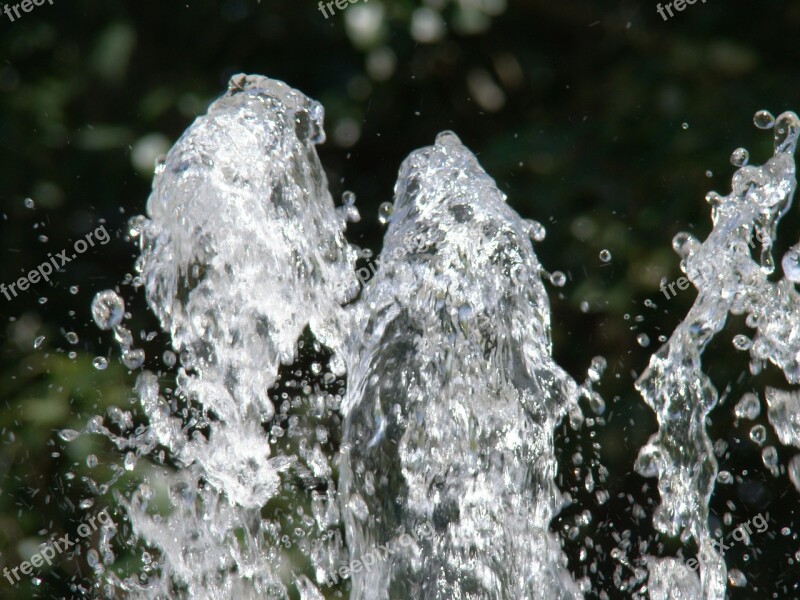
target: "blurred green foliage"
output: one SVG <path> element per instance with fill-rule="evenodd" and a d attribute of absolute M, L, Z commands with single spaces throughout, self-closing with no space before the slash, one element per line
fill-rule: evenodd
<path fill-rule="evenodd" d="M 644 504 L 658 502 L 653 486 L 630 474 L 637 450 L 654 429 L 654 419 L 632 390 L 632 374 L 641 372 L 660 335 L 668 335 L 693 301 L 690 290 L 667 302 L 657 289 L 660 278 L 680 275 L 669 240 L 682 229 L 703 237 L 711 227 L 703 194 L 709 189 L 728 190 L 730 151 L 745 145 L 758 163 L 770 155 L 770 137 L 750 126 L 754 111 L 800 109 L 800 3 L 784 0 L 710 2 L 693 6 L 666 23 L 656 13 L 655 2 L 568 0 L 370 0 L 324 18 L 313 3 L 294 0 L 119 1 L 54 0 L 12 23 L 0 16 L 0 254 L 0 283 L 13 281 L 102 222 L 117 234 L 109 245 L 80 256 L 53 279 L 10 301 L 0 296 L 0 565 L 17 566 L 50 534 L 74 531 L 88 511 L 76 507 L 91 496 L 91 481 L 108 481 L 121 453 L 93 436 L 68 444 L 55 435 L 62 428 L 81 429 L 90 417 L 116 405 L 129 410 L 133 375 L 123 371 L 108 339 L 90 321 L 88 306 L 95 291 L 118 285 L 131 270 L 136 251 L 126 238 L 126 218 L 144 211 L 153 161 L 222 90 L 232 73 L 255 72 L 282 79 L 325 104 L 328 142 L 319 149 L 335 196 L 354 190 L 364 220 L 349 231 L 354 242 L 378 250 L 383 230 L 376 223 L 377 206 L 390 198 L 399 163 L 412 149 L 432 143 L 437 132 L 451 128 L 470 146 L 522 216 L 542 221 L 549 233 L 536 250 L 546 268 L 567 273 L 567 287 L 552 289 L 555 358 L 580 380 L 594 354 L 608 356 L 609 371 L 601 390 L 609 406 L 604 421 L 573 435 L 565 429 L 558 439 L 565 456 L 584 446 L 609 468 L 611 498 L 634 496 Z M 93 596 L 85 548 L 52 567 L 12 588 L 0 577 L 0 598 Z M 610 502 L 592 526 L 602 567 L 592 582 L 614 599 L 614 535 L 628 528 L 649 536 L 648 525 L 631 518 L 629 502 Z M 767 598 L 800 578 L 786 559 L 789 545 L 772 544 L 747 571 L 756 575 L 736 598 Z M 720 389 L 735 394 L 753 383 L 727 343 L 709 352 L 708 369 Z M 729 422 L 728 409 L 712 415 L 714 436 L 728 438 L 738 449 L 734 460 L 753 474 L 763 470 L 757 448 L 741 444 L 747 433 Z M 158 330 L 140 295 L 123 287 L 136 334 Z M 561 474 L 561 486 L 591 503 L 571 473 Z M 786 219 L 784 243 L 799 229 L 795 212 Z M 96 355 L 108 356 L 111 368 L 100 372 L 90 365 Z M 649 552 L 675 552 L 676 544 L 661 540 Z M 723 512 L 729 490 L 714 498 L 715 511 Z M 575 573 L 587 572 L 567 542 Z M 650 336 L 649 349 L 636 344 L 639 332 Z M 606 248 L 614 258 L 606 265 L 597 257 Z M 120 540 L 129 536 L 119 511 Z M 88 455 L 98 456 L 99 467 L 87 467 Z M 66 332 L 78 333 L 78 344 L 66 342 Z M 647 297 L 659 305 L 657 311 L 642 305 Z M 163 350 L 167 342 L 159 335 L 152 345 Z M 128 478 L 115 483 L 124 492 Z"/>

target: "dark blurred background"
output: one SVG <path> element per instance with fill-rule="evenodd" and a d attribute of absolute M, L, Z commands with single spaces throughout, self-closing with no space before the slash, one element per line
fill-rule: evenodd
<path fill-rule="evenodd" d="M 692 555 L 694 548 L 653 534 L 650 515 L 659 498 L 654 482 L 632 473 L 637 451 L 655 429 L 655 418 L 633 389 L 633 379 L 694 301 L 691 289 L 668 301 L 657 289 L 662 276 L 674 281 L 680 273 L 670 239 L 684 229 L 702 238 L 711 230 L 706 191 L 729 192 L 730 152 L 744 145 L 759 164 L 771 155 L 771 135 L 753 128 L 753 113 L 762 108 L 778 113 L 800 107 L 800 3 L 790 0 L 710 0 L 692 5 L 665 22 L 657 13 L 655 1 L 523 0 L 373 0 L 358 2 L 326 19 L 313 2 L 293 0 L 122 1 L 54 0 L 13 21 L 0 14 L 0 281 L 8 284 L 103 224 L 113 238 L 73 260 L 47 284 L 39 283 L 10 302 L 0 295 L 0 567 L 15 567 L 53 534 L 72 533 L 88 514 L 108 505 L 121 526 L 117 568 L 136 573 L 141 559 L 121 542 L 130 535 L 113 500 L 138 476 L 134 470 L 104 489 L 122 456 L 106 441 L 86 435 L 69 444 L 56 434 L 64 428 L 82 429 L 88 419 L 114 405 L 130 407 L 134 377 L 120 363 L 109 335 L 96 329 L 88 309 L 96 291 L 117 286 L 127 303 L 135 338 L 159 331 L 141 296 L 128 285 L 137 253 L 127 234 L 127 219 L 144 211 L 155 161 L 238 72 L 260 73 L 285 81 L 325 105 L 328 140 L 319 150 L 335 198 L 353 190 L 363 219 L 348 229 L 350 241 L 379 251 L 383 229 L 376 220 L 379 203 L 390 200 L 399 164 L 412 149 L 431 144 L 439 130 L 453 129 L 475 153 L 522 217 L 540 220 L 549 233 L 536 249 L 546 269 L 568 274 L 565 288 L 550 287 L 556 360 L 581 382 L 593 355 L 605 355 L 610 366 L 600 387 L 607 409 L 577 431 L 559 427 L 560 487 L 576 501 L 551 524 L 561 535 L 575 576 L 591 578 L 594 598 L 627 598 L 644 585 L 621 590 L 643 555 Z M 770 531 L 727 553 L 726 562 L 747 575 L 747 587 L 731 589 L 730 599 L 799 598 L 798 493 L 784 473 L 774 478 L 761 462 L 760 449 L 748 436 L 750 424 L 734 422 L 731 408 L 744 391 L 761 391 L 774 372 L 753 377 L 729 340 L 745 326 L 736 320 L 706 353 L 705 367 L 726 400 L 712 414 L 708 430 L 728 444 L 719 464 L 740 479 L 718 487 L 712 499 L 712 525 L 726 532 L 758 512 L 770 512 Z M 0 576 L 0 598 L 96 597 L 90 539 L 14 587 Z M 783 221 L 782 249 L 798 236 L 796 209 Z M 778 443 L 763 414 L 760 418 L 784 465 L 794 452 Z M 611 557 L 615 547 L 625 547 L 629 563 Z M 588 492 L 583 482 L 591 471 L 598 487 Z M 106 370 L 92 366 L 98 355 L 109 359 Z M 162 352 L 168 341 L 159 336 L 149 342 Z M 613 257 L 606 264 L 598 256 L 606 248 Z M 571 457 L 580 450 L 585 460 L 576 466 Z"/>

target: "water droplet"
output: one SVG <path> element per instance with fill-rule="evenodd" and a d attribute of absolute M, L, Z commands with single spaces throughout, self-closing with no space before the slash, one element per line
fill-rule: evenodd
<path fill-rule="evenodd" d="M 605 403 L 603 399 L 599 394 L 595 392 L 590 396 L 589 401 L 589 406 L 593 413 L 599 416 L 603 414 L 605 410 Z"/>
<path fill-rule="evenodd" d="M 700 245 L 699 241 L 692 235 L 686 232 L 679 232 L 673 237 L 672 244 L 674 251 L 683 259 L 688 258 L 691 253 Z"/>
<path fill-rule="evenodd" d="M 796 489 L 800 492 L 800 453 L 791 458 L 788 464 L 787 469 L 789 477 Z"/>
<path fill-rule="evenodd" d="M 378 219 L 381 224 L 386 225 L 389 221 L 393 213 L 394 209 L 394 205 L 390 202 L 383 202 L 379 207 L 378 215 Z"/>
<path fill-rule="evenodd" d="M 124 461 L 124 466 L 125 470 L 130 471 L 134 469 L 136 465 L 137 461 L 136 455 L 132 452 L 128 452 L 125 456 Z"/>
<path fill-rule="evenodd" d="M 120 324 L 124 315 L 124 302 L 113 290 L 105 290 L 98 293 L 95 297 L 92 304 L 92 315 L 98 327 L 103 330 L 108 330 Z"/>
<path fill-rule="evenodd" d="M 550 280 L 553 285 L 557 287 L 563 287 L 566 283 L 567 279 L 565 274 L 560 271 L 554 271 L 550 276 Z"/>
<path fill-rule="evenodd" d="M 610 251 L 606 249 L 602 249 L 599 254 L 599 257 L 602 262 L 607 263 L 611 261 L 612 257 Z"/>
<path fill-rule="evenodd" d="M 736 418 L 740 419 L 753 420 L 759 416 L 760 412 L 760 402 L 757 396 L 752 393 L 745 393 L 735 407 L 734 411 Z"/>
<path fill-rule="evenodd" d="M 591 361 L 590 366 L 588 370 L 588 375 L 590 380 L 594 382 L 598 382 L 601 378 L 607 366 L 607 360 L 602 356 L 595 356 Z"/>
<path fill-rule="evenodd" d="M 114 334 L 114 338 L 120 345 L 123 349 L 129 349 L 133 344 L 133 338 L 132 334 L 129 329 L 121 325 L 118 325 L 113 328 Z"/>
<path fill-rule="evenodd" d="M 727 485 L 732 484 L 734 479 L 732 475 L 729 471 L 723 470 L 718 473 L 717 480 L 720 484 Z"/>
<path fill-rule="evenodd" d="M 105 370 L 108 365 L 107 360 L 103 357 L 95 357 L 92 362 L 93 367 L 98 370 Z"/>
<path fill-rule="evenodd" d="M 743 167 L 747 165 L 749 161 L 749 152 L 744 148 L 738 148 L 731 154 L 730 161 L 733 166 L 739 167 Z"/>
<path fill-rule="evenodd" d="M 43 336 L 38 336 L 34 341 L 33 345 L 34 349 L 40 349 L 43 344 L 46 338 L 46 336 L 41 335 Z"/>
<path fill-rule="evenodd" d="M 24 206 L 29 209 L 35 209 L 35 204 L 33 199 L 31 198 L 25 198 L 24 201 Z"/>
<path fill-rule="evenodd" d="M 648 347 L 650 344 L 650 340 L 648 335 L 644 333 L 640 333 L 637 337 L 637 343 L 642 347 Z"/>
<path fill-rule="evenodd" d="M 762 460 L 765 466 L 769 469 L 773 471 L 777 469 L 779 456 L 777 450 L 774 446 L 766 446 L 762 451 Z"/>
<path fill-rule="evenodd" d="M 770 129 L 775 126 L 775 117 L 769 111 L 765 110 L 760 110 L 754 114 L 754 123 L 756 127 L 763 130 Z"/>
<path fill-rule="evenodd" d="M 527 222 L 529 226 L 528 234 L 531 240 L 535 242 L 542 242 L 546 237 L 546 230 L 544 226 L 539 222 L 534 220 L 528 220 Z"/>
<path fill-rule="evenodd" d="M 746 576 L 739 570 L 734 568 L 729 570 L 728 575 L 728 579 L 729 583 L 732 587 L 736 587 L 741 588 L 747 586 L 747 581 Z"/>
<path fill-rule="evenodd" d="M 784 274 L 787 280 L 793 283 L 800 283 L 800 244 L 791 247 L 784 255 L 781 262 Z"/>
<path fill-rule="evenodd" d="M 131 349 L 122 351 L 122 363 L 130 370 L 135 370 L 141 367 L 145 360 L 145 352 L 141 349 Z"/>
<path fill-rule="evenodd" d="M 142 215 L 136 215 L 138 216 L 131 217 L 128 222 L 128 232 L 131 238 L 136 238 L 140 236 L 144 229 L 147 219 Z"/>
<path fill-rule="evenodd" d="M 342 195 L 342 204 L 349 207 L 355 205 L 356 199 L 356 194 L 351 191 L 344 191 Z"/>
<path fill-rule="evenodd" d="M 174 352 L 168 350 L 163 353 L 163 363 L 169 368 L 174 367 L 177 361 L 177 358 Z"/>
<path fill-rule="evenodd" d="M 78 431 L 70 429 L 64 429 L 59 431 L 58 435 L 63 441 L 70 442 L 74 441 L 80 434 Z"/>
<path fill-rule="evenodd" d="M 733 344 L 736 349 L 741 351 L 745 351 L 749 350 L 752 345 L 751 339 L 745 335 L 739 334 L 733 337 Z"/>
<path fill-rule="evenodd" d="M 765 426 L 759 424 L 752 427 L 750 431 L 750 436 L 751 440 L 758 444 L 759 446 L 763 446 L 767 438 L 767 434 Z"/>

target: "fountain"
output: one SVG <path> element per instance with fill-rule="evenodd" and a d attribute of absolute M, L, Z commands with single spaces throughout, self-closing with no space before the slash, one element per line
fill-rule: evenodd
<path fill-rule="evenodd" d="M 141 245 L 137 280 L 172 344 L 168 366 L 181 357 L 173 390 L 144 370 L 135 388 L 149 428 L 114 436 L 98 417 L 86 429 L 106 435 L 133 458 L 147 455 L 159 468 L 123 504 L 136 540 L 148 548 L 145 574 L 121 579 L 107 571 L 108 584 L 135 598 L 302 598 L 349 597 L 354 600 L 423 599 L 578 599 L 591 589 L 590 581 L 573 578 L 551 522 L 568 501 L 556 486 L 555 428 L 564 419 L 579 427 L 581 397 L 602 401 L 591 386 L 601 377 L 604 361 L 596 358 L 587 380 L 579 384 L 555 363 L 551 349 L 549 302 L 533 243 L 544 238 L 544 227 L 517 215 L 476 158 L 452 132 L 440 133 L 434 145 L 411 153 L 400 169 L 393 204 L 382 208 L 388 225 L 376 275 L 360 290 L 354 267 L 362 251 L 345 240 L 346 221 L 360 218 L 351 200 L 336 208 L 314 146 L 324 141 L 323 106 L 282 83 L 264 77 L 236 75 L 226 93 L 188 129 L 157 168 L 146 216 L 131 220 L 131 234 Z M 701 354 L 730 314 L 745 315 L 754 337 L 734 341 L 750 355 L 752 373 L 772 362 L 793 386 L 800 381 L 798 308 L 799 244 L 783 256 L 784 278 L 775 281 L 772 253 L 778 222 L 790 207 L 795 185 L 793 159 L 800 123 L 792 112 L 774 119 L 761 112 L 756 123 L 775 134 L 775 154 L 763 167 L 750 166 L 740 157 L 731 195 L 708 194 L 714 227 L 705 242 L 683 233 L 673 240 L 684 272 L 699 293 L 693 307 L 635 384 L 660 427 L 640 453 L 636 467 L 643 476 L 657 478 L 662 501 L 653 518 L 658 532 L 698 544 L 699 574 L 677 558 L 648 558 L 649 597 L 721 600 L 726 596 L 726 563 L 714 549 L 707 517 L 718 465 L 704 424 L 719 395 L 702 369 Z M 800 404 L 791 392 L 769 388 L 770 420 L 785 442 L 797 444 Z M 124 355 L 133 351 L 114 292 L 102 292 L 93 311 L 100 327 L 114 330 Z M 295 367 L 307 353 L 313 357 L 308 370 Z M 752 257 L 753 235 L 759 239 L 758 257 Z"/>

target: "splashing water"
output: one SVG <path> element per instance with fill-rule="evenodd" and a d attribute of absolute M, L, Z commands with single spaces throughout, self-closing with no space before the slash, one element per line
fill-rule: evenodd
<path fill-rule="evenodd" d="M 800 122 L 794 113 L 783 113 L 775 123 L 775 154 L 763 167 L 743 166 L 733 175 L 731 195 L 724 197 L 711 193 L 713 229 L 703 244 L 687 233 L 677 235 L 674 245 L 681 258 L 681 267 L 699 293 L 691 310 L 666 343 L 651 359 L 648 368 L 635 384 L 646 402 L 656 413 L 660 429 L 640 452 L 636 467 L 643 476 L 657 476 L 662 501 L 654 516 L 655 527 L 663 533 L 697 541 L 701 568 L 702 599 L 719 600 L 725 598 L 726 574 L 724 561 L 713 546 L 708 526 L 709 502 L 717 474 L 717 464 L 705 426 L 706 418 L 717 403 L 719 394 L 702 370 L 701 356 L 709 341 L 724 328 L 728 314 L 746 315 L 748 325 L 756 330 L 750 350 L 752 372 L 758 373 L 767 359 L 781 369 L 791 384 L 800 382 L 800 332 L 798 295 L 792 282 L 786 278 L 774 283 L 767 278 L 774 268 L 771 251 L 779 220 L 790 207 L 796 184 L 793 155 L 800 132 Z M 685 566 L 668 568 L 657 560 L 649 572 L 652 588 L 678 590 L 688 598 L 695 597 L 694 582 L 686 583 Z M 754 235 L 760 242 L 760 261 L 753 260 L 749 247 Z"/>
<path fill-rule="evenodd" d="M 171 503 L 169 515 L 152 514 L 153 489 L 144 485 L 129 502 L 128 513 L 136 535 L 161 551 L 160 575 L 141 594 L 164 593 L 174 584 L 189 597 L 286 597 L 286 591 L 273 570 L 280 564 L 278 550 L 265 543 L 276 523 L 261 518 L 260 509 L 277 494 L 281 473 L 289 467 L 289 457 L 272 457 L 264 425 L 276 414 L 268 393 L 276 382 L 279 364 L 291 364 L 297 354 L 297 341 L 306 326 L 329 347 L 341 352 L 342 334 L 340 306 L 355 293 L 355 251 L 343 239 L 344 219 L 336 212 L 314 146 L 323 140 L 322 107 L 284 84 L 261 77 L 234 76 L 228 92 L 188 129 L 158 168 L 148 206 L 149 220 L 138 219 L 135 228 L 141 235 L 142 259 L 138 265 L 144 276 L 148 303 L 172 338 L 173 349 L 182 356 L 175 397 L 183 399 L 192 407 L 189 419 L 175 414 L 176 400 L 169 401 L 161 394 L 155 374 L 143 372 L 135 388 L 150 424 L 149 444 L 163 446 L 179 469 L 165 476 Z"/>
<path fill-rule="evenodd" d="M 435 536 L 404 551 L 394 560 L 353 576 L 352 600 L 400 598 L 501 598 L 562 599 L 583 597 L 565 569 L 556 538 L 546 529 L 562 503 L 554 481 L 556 462 L 553 447 L 553 429 L 577 396 L 577 386 L 551 359 L 548 302 L 525 222 L 509 208 L 495 184 L 453 133 L 442 133 L 434 146 L 414 152 L 403 164 L 396 188 L 395 206 L 382 253 L 382 268 L 363 293 L 369 313 L 354 356 L 346 407 L 341 488 L 350 552 L 357 557 L 380 545 L 398 545 L 400 536 L 428 522 L 435 528 Z M 414 251 L 407 251 L 409 238 L 421 240 Z"/>
<path fill-rule="evenodd" d="M 346 222 L 359 219 L 352 193 L 335 209 L 314 145 L 324 141 L 323 107 L 285 84 L 259 76 L 236 75 L 227 93 L 188 129 L 157 169 L 147 215 L 131 221 L 131 235 L 140 239 L 138 267 L 148 303 L 172 339 L 163 361 L 171 369 L 180 357 L 175 390 L 163 387 L 156 374 L 143 370 L 134 388 L 150 427 L 133 431 L 129 413 L 113 412 L 108 417 L 122 434 L 113 434 L 101 416 L 91 420 L 85 431 L 105 434 L 125 453 L 124 471 L 134 470 L 141 455 L 152 458 L 151 477 L 123 500 L 135 539 L 154 550 L 142 575 L 118 581 L 109 570 L 105 578 L 133 598 L 323 598 L 322 586 L 349 561 L 364 559 L 360 569 L 352 569 L 348 596 L 355 600 L 421 599 L 578 600 L 590 586 L 572 577 L 551 523 L 565 503 L 556 485 L 555 429 L 566 416 L 575 428 L 583 418 L 577 400 L 584 396 L 599 415 L 606 404 L 590 387 L 600 380 L 607 361 L 596 356 L 586 382 L 580 386 L 552 360 L 549 304 L 543 280 L 563 287 L 568 276 L 543 271 L 530 242 L 545 239 L 543 226 L 519 218 L 474 156 L 452 132 L 440 133 L 434 145 L 412 153 L 401 166 L 393 203 L 381 205 L 379 220 L 388 225 L 377 273 L 358 295 L 355 258 L 370 255 L 345 241 Z M 747 151 L 736 151 L 732 194 L 709 194 L 714 228 L 704 242 L 680 233 L 673 244 L 698 297 L 686 318 L 654 356 L 635 386 L 658 417 L 659 430 L 640 451 L 635 468 L 644 476 L 657 478 L 662 501 L 653 518 L 659 532 L 697 542 L 700 577 L 677 558 L 646 558 L 650 599 L 722 600 L 728 585 L 744 586 L 744 574 L 727 570 L 713 546 L 707 518 L 718 465 L 704 424 L 719 395 L 702 368 L 701 354 L 731 315 L 745 315 L 754 334 L 733 340 L 737 350 L 749 353 L 753 374 L 770 362 L 782 370 L 789 385 L 800 384 L 800 324 L 798 318 L 799 244 L 782 257 L 784 277 L 774 282 L 772 249 L 779 220 L 790 207 L 795 187 L 794 154 L 800 123 L 792 112 L 774 118 L 763 110 L 754 119 L 758 128 L 775 130 L 775 154 L 764 166 L 749 166 Z M 145 359 L 122 324 L 125 303 L 112 291 L 98 293 L 92 311 L 100 328 L 113 330 L 127 367 L 139 369 Z M 800 410 L 796 393 L 767 388 L 768 418 L 783 442 L 796 444 Z M 292 418 L 284 429 L 288 408 L 306 402 L 343 430 L 338 458 L 324 442 L 333 433 Z M 306 338 L 330 353 L 329 373 L 317 362 L 296 382 L 281 371 L 296 363 Z M 752 394 L 735 405 L 736 418 L 758 418 L 759 400 Z M 291 513 L 302 541 L 289 550 L 280 512 Z M 297 504 L 281 510 L 275 501 L 288 490 Z M 777 470 L 775 448 L 766 447 L 763 462 Z M 334 395 L 312 383 L 343 381 Z M 800 490 L 800 462 L 793 462 L 789 476 Z M 274 443 L 283 434 L 300 440 L 295 445 Z M 295 489 L 295 475 L 316 485 Z M 383 550 L 383 559 L 367 564 L 366 557 Z M 294 385 L 302 394 L 276 392 Z M 408 537 L 426 527 L 432 535 Z"/>

